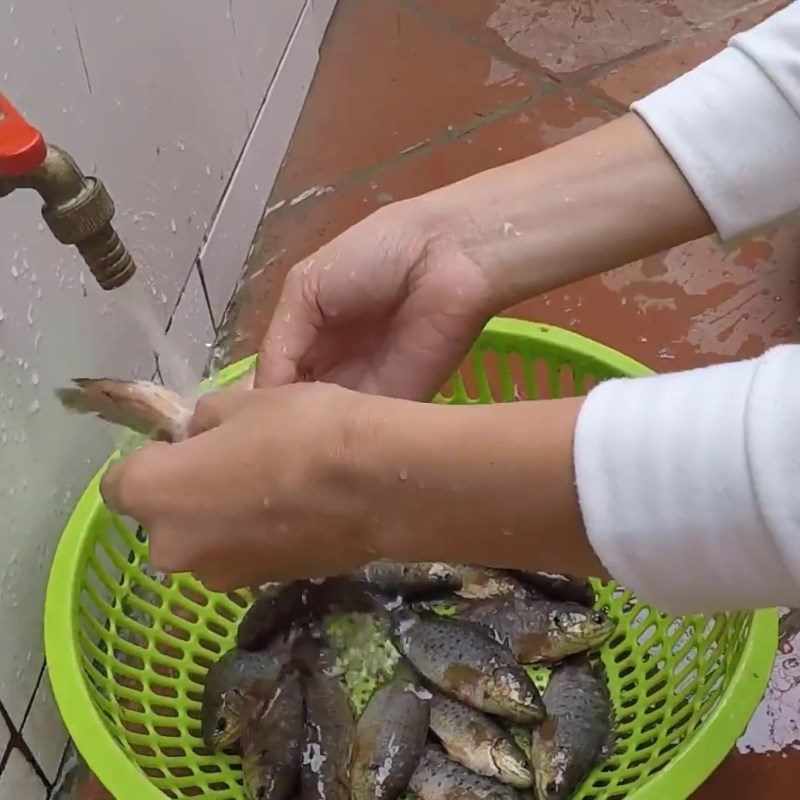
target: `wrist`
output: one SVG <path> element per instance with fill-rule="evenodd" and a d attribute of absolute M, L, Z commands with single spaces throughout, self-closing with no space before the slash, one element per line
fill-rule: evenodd
<path fill-rule="evenodd" d="M 428 226 L 428 235 L 448 235 L 463 254 L 476 264 L 490 283 L 495 312 L 536 294 L 615 267 L 670 246 L 712 232 L 711 222 L 680 171 L 646 125 L 637 116 L 630 114 L 539 154 L 483 172 L 410 201 Z"/>

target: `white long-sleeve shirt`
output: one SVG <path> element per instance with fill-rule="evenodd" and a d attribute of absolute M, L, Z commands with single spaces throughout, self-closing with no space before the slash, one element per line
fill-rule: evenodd
<path fill-rule="evenodd" d="M 611 574 L 643 598 L 666 611 L 684 613 L 781 605 L 800 606 L 800 344 L 773 348 L 759 359 L 651 378 L 609 381 L 594 389 L 584 403 L 575 434 L 575 468 L 580 504 L 591 544 Z M 632 106 L 664 145 L 702 202 L 723 239 L 730 239 L 800 209 L 800 0 L 796 1 L 757 27 L 733 38 L 724 52 Z"/>

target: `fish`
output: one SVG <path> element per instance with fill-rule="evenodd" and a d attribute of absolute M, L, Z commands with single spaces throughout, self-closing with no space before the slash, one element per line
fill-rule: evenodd
<path fill-rule="evenodd" d="M 517 661 L 528 664 L 537 663 L 555 663 L 566 657 L 600 645 L 610 636 L 614 629 L 614 622 L 603 611 L 595 611 L 577 604 L 543 600 L 521 599 L 511 597 L 474 602 L 460 617 L 488 629 L 497 641 L 509 648 Z"/>
<path fill-rule="evenodd" d="M 409 600 L 435 599 L 451 593 L 470 599 L 504 596 L 525 593 L 525 588 L 520 582 L 503 571 L 479 566 L 433 562 L 402 563 L 387 561 L 377 561 L 366 565 L 356 573 L 357 577 L 375 586 L 380 592 L 400 596 Z"/>
<path fill-rule="evenodd" d="M 207 746 L 214 749 L 226 749 L 239 741 L 245 727 L 253 717 L 261 713 L 272 698 L 281 678 L 290 668 L 291 653 L 287 642 L 279 641 L 272 649 L 252 654 L 236 647 L 225 654 L 210 667 L 205 677 L 201 710 L 201 729 L 202 737 Z"/>
<path fill-rule="evenodd" d="M 352 763 L 352 800 L 394 800 L 404 793 L 425 745 L 430 721 L 430 705 L 431 693 L 422 686 L 409 666 L 401 661 L 391 679 L 373 693 L 356 726 Z"/>
<path fill-rule="evenodd" d="M 327 673 L 322 661 L 316 665 L 308 665 L 302 679 L 306 709 L 305 734 L 301 763 L 301 800 L 350 800 L 351 785 L 350 776 L 350 767 L 355 728 L 355 722 L 348 696 L 339 680 Z"/>
<path fill-rule="evenodd" d="M 108 422 L 128 428 L 151 439 L 173 443 L 186 439 L 189 422 L 193 414 L 193 406 L 176 393 L 164 387 L 147 381 L 104 378 L 79 378 L 73 380 L 74 386 L 58 388 L 54 392 L 64 408 L 75 413 L 84 414 L 93 413 Z"/>
<path fill-rule="evenodd" d="M 575 603 L 590 608 L 594 607 L 596 600 L 596 594 L 589 581 L 577 579 L 568 575 L 558 573 L 538 572 L 510 569 L 509 574 L 538 596 L 556 601 Z"/>
<path fill-rule="evenodd" d="M 611 703 L 605 681 L 584 655 L 578 655 L 564 662 L 554 670 L 544 694 L 544 700 L 548 715 L 546 720 L 532 732 L 531 754 L 538 800 L 568 800 L 594 766 L 605 758 L 612 750 L 611 739 L 613 735 Z"/>
<path fill-rule="evenodd" d="M 280 681 L 271 700 L 261 714 L 253 718 L 245 727 L 241 737 L 242 767 L 245 788 L 252 800 L 285 800 L 291 796 L 296 786 L 299 775 L 304 738 L 305 710 L 303 695 L 297 674 L 290 674 Z"/>
<path fill-rule="evenodd" d="M 299 580 L 261 593 L 245 614 L 237 630 L 237 646 L 247 651 L 257 651 L 267 646 L 278 635 L 293 627 L 305 627 L 319 622 L 331 614 L 381 611 L 380 605 L 372 594 L 357 582 L 345 577 L 336 577 L 321 581 Z"/>
<path fill-rule="evenodd" d="M 447 694 L 480 710 L 520 723 L 534 723 L 543 719 L 545 714 L 542 698 L 526 670 L 514 661 L 509 651 L 490 638 L 479 626 L 463 620 L 443 618 L 431 613 L 418 614 L 402 608 L 392 613 L 393 634 L 398 649 L 424 678 Z"/>
<path fill-rule="evenodd" d="M 409 783 L 410 790 L 421 800 L 519 800 L 519 795 L 514 789 L 490 778 L 476 774 L 462 765 L 447 758 L 440 748 L 428 744 Z"/>
<path fill-rule="evenodd" d="M 497 779 L 503 783 L 519 789 L 526 789 L 533 786 L 533 778 L 527 757 L 509 733 L 487 715 L 460 702 L 437 692 L 431 701 L 430 710 L 430 728 L 441 743 L 449 758 L 461 764 L 477 774 Z"/>

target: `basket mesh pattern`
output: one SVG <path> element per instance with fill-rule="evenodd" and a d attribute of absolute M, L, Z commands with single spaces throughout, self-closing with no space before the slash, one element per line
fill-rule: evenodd
<path fill-rule="evenodd" d="M 236 627 L 250 600 L 246 593 L 214 594 L 190 577 L 158 578 L 146 566 L 146 538 L 103 509 L 93 518 L 77 598 L 76 643 L 92 699 L 121 749 L 167 797 L 244 798 L 238 758 L 207 752 L 199 737 L 199 715 L 203 676 L 209 665 L 234 643 Z M 598 585 L 598 606 L 607 609 L 617 623 L 616 633 L 600 651 L 615 709 L 617 738 L 613 756 L 589 776 L 576 798 L 624 798 L 662 768 L 686 746 L 723 696 L 749 634 L 752 615 L 743 613 L 707 618 L 672 618 L 659 614 L 620 587 Z M 594 384 L 616 374 L 600 357 L 556 355 L 541 342 L 525 343 L 485 332 L 463 367 L 443 391 L 438 401 L 449 403 L 509 401 L 583 393 Z"/>

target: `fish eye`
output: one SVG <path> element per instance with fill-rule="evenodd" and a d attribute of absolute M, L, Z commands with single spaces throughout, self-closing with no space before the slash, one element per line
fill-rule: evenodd
<path fill-rule="evenodd" d="M 216 729 L 217 733 L 221 733 L 225 732 L 228 726 L 228 722 L 226 718 L 221 716 L 217 719 L 216 724 Z"/>

